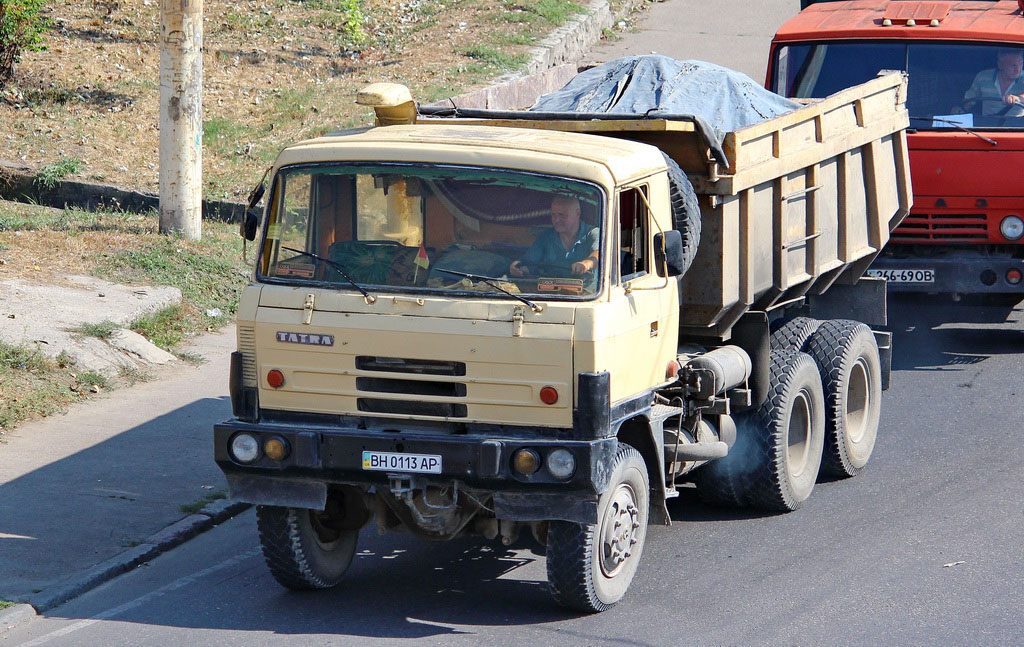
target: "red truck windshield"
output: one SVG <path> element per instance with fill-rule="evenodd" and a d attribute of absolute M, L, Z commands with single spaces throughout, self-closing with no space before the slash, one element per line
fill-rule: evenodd
<path fill-rule="evenodd" d="M 1024 48 L 986 44 L 938 42 L 891 42 L 872 40 L 784 45 L 776 50 L 771 82 L 773 91 L 793 98 L 820 98 L 874 78 L 880 70 L 903 70 L 909 74 L 907 106 L 911 116 L 911 126 L 918 129 L 947 129 L 959 126 L 989 129 L 1024 129 L 1024 102 L 1013 104 L 1014 99 L 1004 100 L 1008 95 L 1024 95 L 1024 76 L 1021 71 L 1024 60 Z"/>

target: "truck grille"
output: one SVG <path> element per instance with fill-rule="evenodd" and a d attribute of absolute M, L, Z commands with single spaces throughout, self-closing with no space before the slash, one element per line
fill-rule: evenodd
<path fill-rule="evenodd" d="M 461 382 L 375 377 L 356 377 L 356 387 L 357 391 L 443 398 L 466 398 L 466 384 Z M 383 357 L 357 356 L 355 367 L 359 370 L 411 375 L 456 377 L 466 375 L 466 364 L 461 362 Z M 414 415 L 455 418 L 467 417 L 467 405 L 459 403 L 416 400 L 361 397 L 357 399 L 358 411 L 387 414 Z"/>
<path fill-rule="evenodd" d="M 921 214 L 911 213 L 894 231 L 891 236 L 891 241 L 897 243 L 910 243 L 926 241 L 946 242 L 983 240 L 989 240 L 988 221 L 986 214 Z"/>
<path fill-rule="evenodd" d="M 462 362 L 458 362 L 366 356 L 357 356 L 356 361 L 356 368 L 360 370 L 384 372 L 406 373 L 428 375 L 459 376 L 466 376 L 466 365 Z"/>
<path fill-rule="evenodd" d="M 393 393 L 442 397 L 466 397 L 466 385 L 463 383 L 433 382 L 414 380 L 365 377 L 357 377 L 356 382 L 356 390 L 384 393 Z"/>
<path fill-rule="evenodd" d="M 463 404 L 458 404 L 439 402 L 432 402 L 376 399 L 366 398 L 358 398 L 357 403 L 359 411 L 363 412 L 387 414 L 427 416 L 455 418 L 467 418 L 467 406 Z"/>

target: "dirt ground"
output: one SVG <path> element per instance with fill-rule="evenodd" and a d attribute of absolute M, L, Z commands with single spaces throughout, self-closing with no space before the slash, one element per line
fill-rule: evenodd
<path fill-rule="evenodd" d="M 236 199 L 244 195 L 286 142 L 369 121 L 369 112 L 353 104 L 356 89 L 380 80 L 405 82 L 421 100 L 436 100 L 476 87 L 524 62 L 529 45 L 580 10 L 582 4 L 559 0 L 361 0 L 356 6 L 353 0 L 244 0 L 204 5 L 204 183 L 207 197 Z M 45 7 L 54 27 L 46 39 L 47 50 L 26 53 L 13 82 L 0 91 L 0 158 L 38 168 L 62 162 L 79 178 L 156 192 L 158 179 L 159 31 L 159 0 L 51 0 Z M 353 25 L 352 5 L 361 9 Z"/>

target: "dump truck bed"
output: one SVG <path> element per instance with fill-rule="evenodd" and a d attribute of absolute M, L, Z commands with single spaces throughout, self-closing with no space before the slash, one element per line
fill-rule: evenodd
<path fill-rule="evenodd" d="M 605 135 L 651 144 L 668 154 L 686 171 L 699 196 L 702 214 L 702 235 L 696 260 L 680 283 L 680 327 L 688 334 L 726 337 L 733 324 L 749 309 L 765 310 L 804 296 L 821 294 L 836 282 L 855 283 L 888 240 L 890 231 L 908 214 L 912 202 L 905 129 L 910 124 L 905 106 L 906 80 L 902 74 L 890 73 L 780 116 L 726 134 L 720 139 L 699 119 L 683 115 L 626 116 L 537 114 L 525 111 L 422 109 L 416 123 L 502 126 Z"/>

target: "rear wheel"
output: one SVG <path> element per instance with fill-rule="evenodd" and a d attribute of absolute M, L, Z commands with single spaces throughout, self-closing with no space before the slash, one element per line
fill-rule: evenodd
<path fill-rule="evenodd" d="M 265 560 L 274 578 L 286 588 L 297 590 L 326 589 L 338 584 L 348 569 L 355 553 L 358 530 L 345 530 L 338 527 L 341 522 L 339 517 L 313 510 L 268 506 L 257 506 L 257 521 L 261 546 Z"/>
<path fill-rule="evenodd" d="M 612 470 L 611 485 L 599 500 L 597 524 L 584 524 L 562 521 L 550 521 L 547 537 L 547 576 L 553 596 L 562 605 L 583 612 L 601 612 L 616 604 L 625 594 L 637 569 L 645 541 L 649 507 L 649 485 L 646 466 L 639 452 L 631 446 L 623 444 L 619 448 Z"/>
<path fill-rule="evenodd" d="M 730 506 L 747 506 L 776 511 L 791 511 L 797 509 L 810 495 L 816 481 L 821 461 L 824 436 L 824 399 L 821 381 L 815 363 L 807 354 L 780 347 L 771 351 L 771 376 L 768 397 L 756 410 L 737 417 L 737 440 L 727 455 L 704 466 L 695 476 L 699 495 L 708 503 Z"/>
<path fill-rule="evenodd" d="M 818 476 L 821 461 L 824 436 L 824 398 L 821 380 L 815 363 L 806 353 L 780 350 L 772 351 L 771 379 L 768 397 L 749 422 L 757 422 L 750 430 L 756 456 L 760 457 L 750 485 L 750 503 L 756 507 L 769 510 L 790 511 L 797 509 L 810 495 Z"/>
<path fill-rule="evenodd" d="M 881 398 L 881 377 L 879 353 L 873 333 L 868 326 L 860 322 L 845 320 L 832 320 L 823 323 L 809 341 L 808 352 L 817 364 L 823 383 L 826 405 L 826 425 L 822 472 L 831 476 L 846 477 L 855 476 L 863 470 L 871 455 L 876 440 L 879 422 Z"/>
<path fill-rule="evenodd" d="M 796 317 L 788 321 L 772 332 L 770 340 L 770 347 L 775 348 L 796 350 L 801 351 L 820 324 L 819 320 L 808 317 Z"/>

